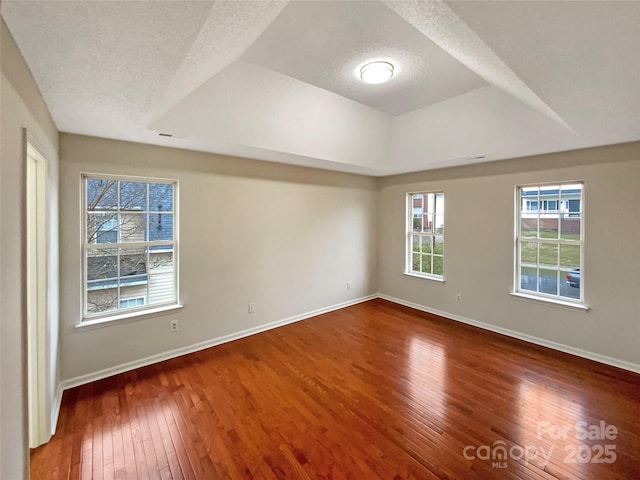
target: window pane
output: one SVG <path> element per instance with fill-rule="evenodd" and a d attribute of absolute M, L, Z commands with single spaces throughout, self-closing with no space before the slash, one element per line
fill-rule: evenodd
<path fill-rule="evenodd" d="M 424 216 L 424 196 L 420 194 L 413 195 L 411 200 L 412 212 L 412 220 L 413 230 L 420 232 L 422 231 L 422 223 Z"/>
<path fill-rule="evenodd" d="M 117 288 L 109 288 L 107 289 L 92 289 L 87 292 L 87 312 L 93 314 L 117 310 Z"/>
<path fill-rule="evenodd" d="M 560 265 L 564 267 L 576 268 L 580 267 L 580 245 L 560 245 Z"/>
<path fill-rule="evenodd" d="M 538 260 L 538 246 L 537 242 L 530 242 L 522 241 L 520 244 L 520 260 L 522 264 L 537 264 Z"/>
<path fill-rule="evenodd" d="M 444 240 L 442 236 L 437 236 L 435 237 L 434 248 L 434 253 L 441 255 L 443 254 L 443 248 Z"/>
<path fill-rule="evenodd" d="M 120 213 L 120 242 L 141 242 L 147 240 L 146 229 L 146 221 L 147 215 L 140 213 Z"/>
<path fill-rule="evenodd" d="M 412 270 L 417 272 L 421 272 L 420 265 L 420 259 L 421 255 L 418 253 L 419 254 L 414 253 L 413 255 L 412 253 Z"/>
<path fill-rule="evenodd" d="M 539 218 L 539 238 L 554 239 L 558 239 L 559 223 L 559 216 L 557 210 L 560 188 L 557 184 L 553 186 L 548 186 L 540 187 L 539 192 L 538 206 Z"/>
<path fill-rule="evenodd" d="M 539 264 L 542 266 L 554 266 L 558 265 L 558 244 L 554 243 L 540 243 L 539 248 Z"/>
<path fill-rule="evenodd" d="M 86 180 L 86 207 L 87 211 L 114 210 L 117 208 L 117 183 L 115 180 L 97 179 L 89 179 Z"/>
<path fill-rule="evenodd" d="M 87 212 L 87 242 L 92 244 L 113 243 L 117 243 L 117 213 L 101 213 Z"/>
<path fill-rule="evenodd" d="M 128 211 L 133 210 L 147 210 L 147 182 L 120 181 L 120 209 Z"/>
<path fill-rule="evenodd" d="M 562 214 L 565 215 L 561 220 L 561 238 L 565 240 L 573 240 L 580 241 L 581 223 L 581 217 L 575 217 L 565 216 L 569 214 Z"/>
<path fill-rule="evenodd" d="M 520 221 L 521 237 L 536 238 L 538 237 L 538 227 L 539 219 L 537 214 L 533 215 L 526 215 L 523 214 Z"/>
<path fill-rule="evenodd" d="M 444 194 L 442 193 L 439 193 L 435 194 L 435 209 L 436 213 L 443 214 L 444 214 Z"/>
<path fill-rule="evenodd" d="M 425 253 L 432 253 L 433 249 L 432 245 L 433 237 L 429 236 L 423 236 L 422 239 L 422 252 Z"/>
<path fill-rule="evenodd" d="M 103 250 L 91 250 L 87 258 L 87 309 L 88 313 L 98 313 L 117 309 L 117 249 L 105 249 Z"/>
<path fill-rule="evenodd" d="M 580 299 L 580 286 L 581 282 L 580 267 L 581 266 L 580 245 L 560 245 L 560 295 L 566 297 Z"/>
<path fill-rule="evenodd" d="M 525 213 L 538 212 L 538 205 L 539 187 L 523 187 L 520 191 L 521 202 L 520 203 L 521 213 Z"/>
<path fill-rule="evenodd" d="M 551 186 L 544 186 L 539 188 L 539 210 L 544 213 L 553 211 L 553 206 L 556 205 L 559 198 L 560 187 L 557 185 L 553 185 Z M 553 202 L 557 202 L 554 204 Z"/>
<path fill-rule="evenodd" d="M 162 240 L 173 240 L 173 215 L 170 213 L 154 213 L 149 215 L 149 241 Z"/>
<path fill-rule="evenodd" d="M 432 266 L 431 264 L 432 260 L 432 256 L 430 255 L 422 255 L 421 264 L 421 271 L 424 273 L 432 273 Z"/>
<path fill-rule="evenodd" d="M 424 194 L 425 208 L 424 207 L 425 213 L 431 214 L 434 214 L 436 206 L 435 205 L 435 195 L 433 194 Z"/>
<path fill-rule="evenodd" d="M 435 221 L 434 228 L 435 233 L 439 233 L 440 234 L 444 233 L 444 215 L 438 213 L 435 217 Z"/>
<path fill-rule="evenodd" d="M 120 253 L 119 259 L 120 263 L 119 294 L 121 299 L 142 297 L 146 297 L 148 277 L 147 272 L 147 247 L 139 248 L 123 248 L 119 249 Z"/>
<path fill-rule="evenodd" d="M 119 263 L 121 280 L 128 276 L 133 276 L 146 275 L 147 250 L 145 246 L 141 248 L 120 248 L 120 256 Z"/>
<path fill-rule="evenodd" d="M 413 235 L 412 238 L 411 243 L 412 241 L 412 251 L 417 252 L 419 252 L 421 247 L 420 246 L 420 236 L 416 235 Z"/>
<path fill-rule="evenodd" d="M 554 295 L 558 295 L 558 270 L 553 269 L 539 268 L 539 276 L 538 280 L 539 284 L 539 292 Z"/>
<path fill-rule="evenodd" d="M 169 184 L 155 183 L 149 183 L 149 211 L 168 212 L 173 212 L 173 185 Z"/>
<path fill-rule="evenodd" d="M 174 265 L 174 253 L 172 245 L 152 246 L 149 251 L 149 304 L 158 304 L 176 302 L 176 279 Z"/>
<path fill-rule="evenodd" d="M 433 215 L 427 214 L 426 213 L 423 217 L 422 224 L 422 231 L 425 233 L 433 233 Z"/>
<path fill-rule="evenodd" d="M 581 217 L 581 206 L 582 184 L 569 184 L 567 185 L 562 185 L 560 194 L 561 208 L 561 212 L 566 214 L 570 217 Z"/>
<path fill-rule="evenodd" d="M 101 250 L 90 250 L 87 259 L 87 272 L 88 288 L 90 289 L 93 284 L 95 287 L 95 282 L 91 281 L 102 281 L 106 279 L 115 279 L 117 276 L 117 249 L 103 249 Z M 116 285 L 114 280 L 112 287 L 115 287 Z"/>
<path fill-rule="evenodd" d="M 439 275 L 443 275 L 443 257 L 441 256 L 435 256 L 434 254 L 433 259 L 433 274 Z"/>
<path fill-rule="evenodd" d="M 568 270 L 561 270 L 561 286 L 560 290 L 562 296 L 579 299 L 580 298 L 581 278 L 581 272 L 580 268 L 576 268 Z"/>
<path fill-rule="evenodd" d="M 149 248 L 149 273 L 169 271 L 173 271 L 174 261 L 173 245 L 163 245 L 161 246 L 154 246 Z"/>
<path fill-rule="evenodd" d="M 552 239 L 557 239 L 559 230 L 559 219 L 558 214 L 541 214 L 539 221 L 539 238 Z"/>
<path fill-rule="evenodd" d="M 520 288 L 523 290 L 537 291 L 538 285 L 538 278 L 537 269 L 534 267 L 522 267 L 521 270 L 520 284 Z"/>

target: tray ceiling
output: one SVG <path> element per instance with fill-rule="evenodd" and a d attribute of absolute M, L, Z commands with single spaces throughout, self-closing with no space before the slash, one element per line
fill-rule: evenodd
<path fill-rule="evenodd" d="M 213 152 L 378 176 L 637 140 L 640 135 L 640 2 L 570 2 L 292 1 L 154 1 L 128 2 L 3 0 L 1 12 L 37 82 L 60 131 Z M 396 68 L 393 79 L 383 85 L 366 85 L 356 74 L 364 63 L 374 60 L 390 61 Z M 159 133 L 175 134 L 175 138 L 159 137 Z"/>

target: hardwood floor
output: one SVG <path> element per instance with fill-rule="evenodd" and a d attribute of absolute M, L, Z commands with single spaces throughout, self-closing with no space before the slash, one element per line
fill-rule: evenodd
<path fill-rule="evenodd" d="M 32 479 L 173 478 L 357 479 L 502 478 L 543 479 L 640 479 L 640 375 L 539 347 L 383 301 L 375 300 L 65 391 L 56 434 L 49 443 L 31 452 Z M 610 438 L 582 439 L 575 436 L 600 425 L 604 421 Z"/>

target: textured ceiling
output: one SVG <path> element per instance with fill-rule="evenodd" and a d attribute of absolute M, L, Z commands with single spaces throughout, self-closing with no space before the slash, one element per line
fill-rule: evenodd
<path fill-rule="evenodd" d="M 442 2 L 417 0 L 292 2 L 282 1 L 26 1 L 4 0 L 0 10 L 27 62 L 61 131 L 192 149 L 375 175 L 383 175 L 636 140 L 640 137 L 640 2 L 510 2 L 496 1 Z M 396 66 L 396 76 L 386 85 L 365 85 L 356 73 L 367 60 L 391 60 Z M 157 132 L 170 132 L 185 139 L 159 137 Z"/>
<path fill-rule="evenodd" d="M 291 3 L 253 45 L 242 55 L 241 60 L 257 64 L 365 104 L 392 115 L 397 115 L 436 103 L 486 85 L 480 77 L 457 61 L 381 2 L 305 2 Z M 364 86 L 358 72 L 363 65 L 374 60 L 385 60 L 395 65 L 395 78 L 384 84 Z"/>

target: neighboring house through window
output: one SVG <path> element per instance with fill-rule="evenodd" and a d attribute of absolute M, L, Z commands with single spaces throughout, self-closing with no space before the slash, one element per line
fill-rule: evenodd
<path fill-rule="evenodd" d="M 96 235 L 94 239 L 96 243 L 117 243 L 117 218 L 112 214 L 97 214 L 91 219 L 95 224 Z"/>
<path fill-rule="evenodd" d="M 516 230 L 516 261 L 515 292 L 535 296 L 542 299 L 567 301 L 583 304 L 584 271 L 582 267 L 583 249 L 583 186 L 581 182 L 547 185 L 534 185 L 517 187 Z"/>
<path fill-rule="evenodd" d="M 109 316 L 128 309 L 141 309 L 177 303 L 177 254 L 175 202 L 176 182 L 165 180 L 85 175 L 83 179 L 84 205 L 83 223 L 84 237 L 84 318 Z"/>
<path fill-rule="evenodd" d="M 422 192 L 407 194 L 408 209 L 406 251 L 406 264 L 405 273 L 421 276 L 426 278 L 443 279 L 444 262 L 444 193 L 440 192 Z"/>
<path fill-rule="evenodd" d="M 145 298 L 143 297 L 135 297 L 137 298 L 121 299 L 119 303 L 121 309 L 124 308 L 128 308 L 132 307 L 141 306 L 145 304 Z"/>

